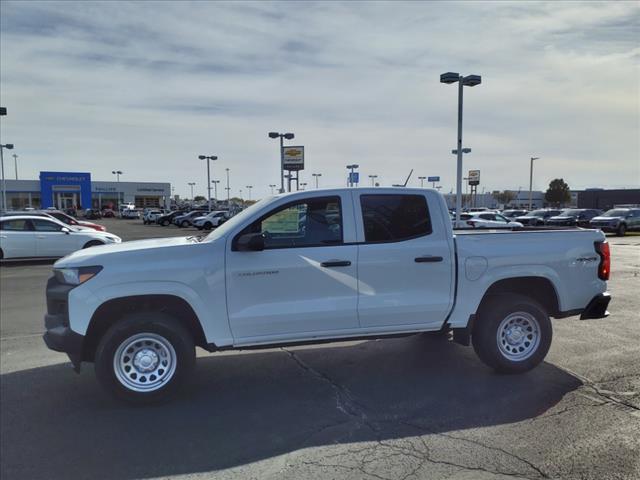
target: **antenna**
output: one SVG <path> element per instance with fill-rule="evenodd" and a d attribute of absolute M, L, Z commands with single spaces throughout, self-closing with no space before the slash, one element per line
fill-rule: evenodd
<path fill-rule="evenodd" d="M 404 183 L 405 184 L 394 184 L 391 186 L 396 187 L 406 187 L 408 183 L 409 179 L 410 179 L 413 172 L 413 170 L 412 168 L 407 178 Z"/>

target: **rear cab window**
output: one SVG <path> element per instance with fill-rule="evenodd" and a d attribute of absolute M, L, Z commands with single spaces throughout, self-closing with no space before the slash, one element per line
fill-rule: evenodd
<path fill-rule="evenodd" d="M 360 198 L 365 243 L 397 242 L 425 236 L 432 233 L 432 225 L 426 198 L 422 195 L 414 194 L 362 194 Z"/>

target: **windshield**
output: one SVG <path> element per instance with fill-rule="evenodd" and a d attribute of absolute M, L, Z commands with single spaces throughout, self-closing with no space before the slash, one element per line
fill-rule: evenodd
<path fill-rule="evenodd" d="M 530 217 L 542 217 L 545 215 L 546 211 L 547 210 L 534 210 L 525 215 L 525 216 Z"/>
<path fill-rule="evenodd" d="M 236 215 L 211 232 L 205 239 L 207 241 L 212 241 L 226 235 L 230 231 L 236 228 L 236 226 L 240 225 L 255 212 L 263 208 L 276 199 L 276 196 L 266 197 L 262 199 Z"/>
<path fill-rule="evenodd" d="M 623 209 L 614 209 L 608 211 L 601 216 L 606 217 L 624 217 L 629 214 L 629 210 Z"/>
<path fill-rule="evenodd" d="M 558 214 L 558 216 L 579 216 L 582 212 L 583 214 L 583 210 L 577 209 L 565 209 Z"/>

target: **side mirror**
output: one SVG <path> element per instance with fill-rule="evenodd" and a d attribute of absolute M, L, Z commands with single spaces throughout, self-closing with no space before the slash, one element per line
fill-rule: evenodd
<path fill-rule="evenodd" d="M 238 239 L 236 244 L 238 251 L 260 251 L 264 250 L 265 246 L 264 237 L 262 233 L 251 233 L 247 234 L 241 235 Z"/>
<path fill-rule="evenodd" d="M 61 231 L 66 234 L 69 234 L 70 233 L 70 229 L 66 227 L 62 227 Z"/>

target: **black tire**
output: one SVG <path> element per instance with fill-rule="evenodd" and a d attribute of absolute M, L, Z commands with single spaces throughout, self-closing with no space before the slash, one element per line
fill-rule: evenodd
<path fill-rule="evenodd" d="M 204 227 L 206 230 L 210 230 L 214 227 L 213 226 L 211 222 L 206 222 L 204 226 Z"/>
<path fill-rule="evenodd" d="M 178 320 L 164 313 L 158 312 L 143 312 L 127 315 L 109 328 L 100 341 L 95 354 L 95 370 L 97 378 L 103 387 L 117 398 L 135 404 L 148 404 L 164 401 L 175 395 L 188 380 L 192 373 L 195 365 L 195 347 L 192 335 Z M 149 384 L 141 384 L 144 375 L 148 375 L 151 381 L 155 373 L 169 375 L 165 384 L 159 379 L 153 379 L 161 385 L 150 391 L 139 391 L 127 385 L 118 378 L 114 360 L 121 346 L 125 347 L 128 343 L 136 341 L 137 335 L 141 339 L 139 347 L 136 342 L 131 347 L 138 347 L 138 353 L 146 349 L 154 350 L 153 343 L 160 338 L 172 346 L 174 352 L 166 358 L 174 358 L 174 368 L 169 362 L 167 368 L 173 368 L 173 374 L 161 371 L 162 365 L 158 363 L 159 369 L 149 373 L 135 371 L 131 359 L 130 371 L 120 373 L 132 377 L 127 380 L 136 383 L 144 388 Z M 134 375 L 139 375 L 139 379 L 132 380 Z M 128 349 L 121 354 L 126 356 Z M 152 338 L 145 342 L 144 338 Z M 156 358 L 163 359 L 160 354 Z"/>
<path fill-rule="evenodd" d="M 169 220 L 163 220 L 161 223 L 161 225 L 166 227 L 167 226 L 170 224 Z"/>
<path fill-rule="evenodd" d="M 104 243 L 100 241 L 96 240 L 92 240 L 88 242 L 83 246 L 83 249 L 89 248 L 95 246 L 104 245 Z"/>
<path fill-rule="evenodd" d="M 548 314 L 540 304 L 526 296 L 515 294 L 507 294 L 489 298 L 483 305 L 473 328 L 472 337 L 472 342 L 475 352 L 484 363 L 500 373 L 521 373 L 532 369 L 543 361 L 550 347 L 552 339 L 552 326 Z M 514 329 L 514 344 L 505 336 L 510 324 Z M 499 329 L 505 332 L 499 342 L 498 337 Z"/>
<path fill-rule="evenodd" d="M 0 249 L 0 260 L 2 260 L 4 258 L 4 254 L 2 249 Z"/>
<path fill-rule="evenodd" d="M 184 228 L 188 227 L 189 226 L 189 222 L 185 220 L 181 222 L 180 226 Z"/>
<path fill-rule="evenodd" d="M 616 236 L 623 237 L 626 235 L 626 231 L 627 229 L 626 224 L 622 223 L 621 223 L 617 229 L 616 232 Z"/>

